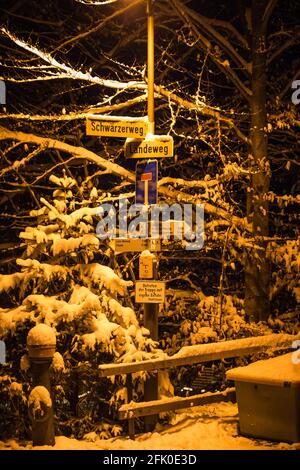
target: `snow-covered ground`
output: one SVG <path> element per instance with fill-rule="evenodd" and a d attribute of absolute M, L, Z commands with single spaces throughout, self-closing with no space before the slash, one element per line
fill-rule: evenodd
<path fill-rule="evenodd" d="M 89 439 L 80 441 L 60 436 L 56 438 L 56 445 L 52 447 L 45 446 L 41 447 L 35 447 L 35 449 L 74 450 L 136 450 L 141 449 L 152 450 L 170 449 L 179 450 L 268 450 L 281 449 L 300 450 L 300 443 L 291 445 L 284 443 L 277 443 L 243 437 L 238 435 L 238 413 L 236 404 L 228 403 L 220 403 L 196 407 L 192 409 L 179 411 L 173 414 L 170 425 L 166 426 L 158 426 L 156 432 L 138 435 L 134 441 L 124 437 L 120 437 L 107 440 L 97 440 L 96 435 L 90 434 Z M 31 443 L 21 445 L 14 441 L 0 442 L 0 450 L 11 449 L 17 450 L 32 449 Z"/>

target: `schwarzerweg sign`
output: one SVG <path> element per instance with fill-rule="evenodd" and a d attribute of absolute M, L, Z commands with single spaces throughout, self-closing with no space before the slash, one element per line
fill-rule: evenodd
<path fill-rule="evenodd" d="M 97 136 L 117 137 L 124 138 L 128 137 L 141 139 L 146 136 L 148 127 L 147 120 L 142 118 L 137 118 L 117 116 L 112 116 L 92 115 L 89 117 L 87 117 L 86 124 L 86 135 Z"/>

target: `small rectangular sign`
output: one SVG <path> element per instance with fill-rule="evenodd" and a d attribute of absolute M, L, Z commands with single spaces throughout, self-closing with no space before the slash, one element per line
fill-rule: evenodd
<path fill-rule="evenodd" d="M 173 147 L 173 138 L 170 136 L 155 136 L 153 135 L 145 140 L 135 139 L 127 139 L 125 143 L 125 156 L 129 158 L 156 158 L 173 157 L 174 152 Z"/>
<path fill-rule="evenodd" d="M 142 279 L 153 279 L 153 255 L 149 254 L 151 255 L 146 255 L 142 256 L 142 254 L 139 259 L 139 278 Z"/>
<path fill-rule="evenodd" d="M 136 303 L 153 303 L 155 304 L 164 303 L 165 299 L 165 282 L 161 281 L 147 281 L 139 280 L 141 281 L 136 281 L 135 286 L 135 299 Z"/>
<path fill-rule="evenodd" d="M 148 205 L 157 204 L 157 192 L 158 170 L 158 164 L 157 159 L 147 163 L 143 162 L 137 163 L 136 168 L 136 204 L 141 204 Z"/>
<path fill-rule="evenodd" d="M 4 81 L 2 80 L 0 80 L 0 104 L 5 105 L 6 103 L 6 85 Z"/>
<path fill-rule="evenodd" d="M 149 233 L 150 233 L 152 237 L 159 238 L 163 240 L 172 238 L 176 236 L 179 239 L 184 239 L 184 230 L 185 224 L 183 220 L 179 220 L 167 219 L 169 220 L 164 220 L 157 222 L 150 221 Z"/>
<path fill-rule="evenodd" d="M 116 238 L 111 240 L 110 245 L 116 254 L 130 252 L 141 252 L 145 250 L 156 251 L 161 251 L 161 242 L 159 239 L 139 238 Z"/>
<path fill-rule="evenodd" d="M 147 121 L 130 119 L 126 120 L 123 120 L 119 117 L 103 116 L 102 118 L 96 115 L 86 118 L 86 135 L 97 136 L 118 137 L 125 138 L 129 137 L 133 138 L 135 137 L 141 139 L 146 136 L 148 127 Z"/>

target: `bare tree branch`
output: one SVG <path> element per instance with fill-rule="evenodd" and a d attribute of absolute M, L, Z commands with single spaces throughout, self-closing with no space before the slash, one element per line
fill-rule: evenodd
<path fill-rule="evenodd" d="M 93 152 L 82 147 L 78 147 L 47 137 L 42 137 L 32 134 L 27 134 L 23 132 L 13 131 L 3 127 L 0 127 L 0 140 L 15 140 L 29 143 L 33 143 L 48 149 L 54 149 L 71 154 L 78 159 L 84 159 L 92 162 L 127 181 L 135 183 L 135 174 L 127 170 L 121 166 L 113 162 L 107 160 L 99 156 Z M 240 218 L 208 203 L 205 203 L 205 210 L 210 214 L 226 220 L 244 230 L 250 231 L 249 225 L 245 218 Z M 183 202 L 195 203 L 202 203 L 201 199 L 201 195 L 196 196 L 162 186 L 160 186 L 158 191 L 165 196 L 172 199 L 172 200 L 177 199 Z"/>

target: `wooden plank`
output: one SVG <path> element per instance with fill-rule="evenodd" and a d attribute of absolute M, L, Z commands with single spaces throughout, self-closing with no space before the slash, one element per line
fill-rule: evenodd
<path fill-rule="evenodd" d="M 130 374 L 128 374 L 126 378 L 127 395 L 128 401 L 129 402 L 131 402 L 133 397 L 133 386 L 132 375 Z M 134 419 L 130 418 L 128 420 L 128 434 L 130 439 L 134 440 L 135 438 L 135 426 Z"/>
<path fill-rule="evenodd" d="M 225 401 L 235 401 L 235 388 L 230 388 L 222 392 L 200 394 L 188 397 L 176 397 L 153 401 L 137 403 L 133 402 L 121 406 L 119 410 L 119 419 L 123 420 L 126 419 L 130 419 L 157 414 L 174 410 L 179 409 L 196 406 Z"/>
<path fill-rule="evenodd" d="M 240 357 L 251 354 L 264 351 L 271 348 L 275 349 L 286 348 L 291 348 L 293 341 L 300 339 L 300 335 L 276 334 L 233 340 L 215 343 L 204 344 L 193 346 L 189 346 L 182 348 L 176 355 L 162 359 L 156 359 L 138 362 L 129 363 L 107 364 L 99 366 L 99 375 L 102 377 L 132 373 L 142 371 L 148 371 L 148 372 L 188 365 L 235 357 Z"/>

